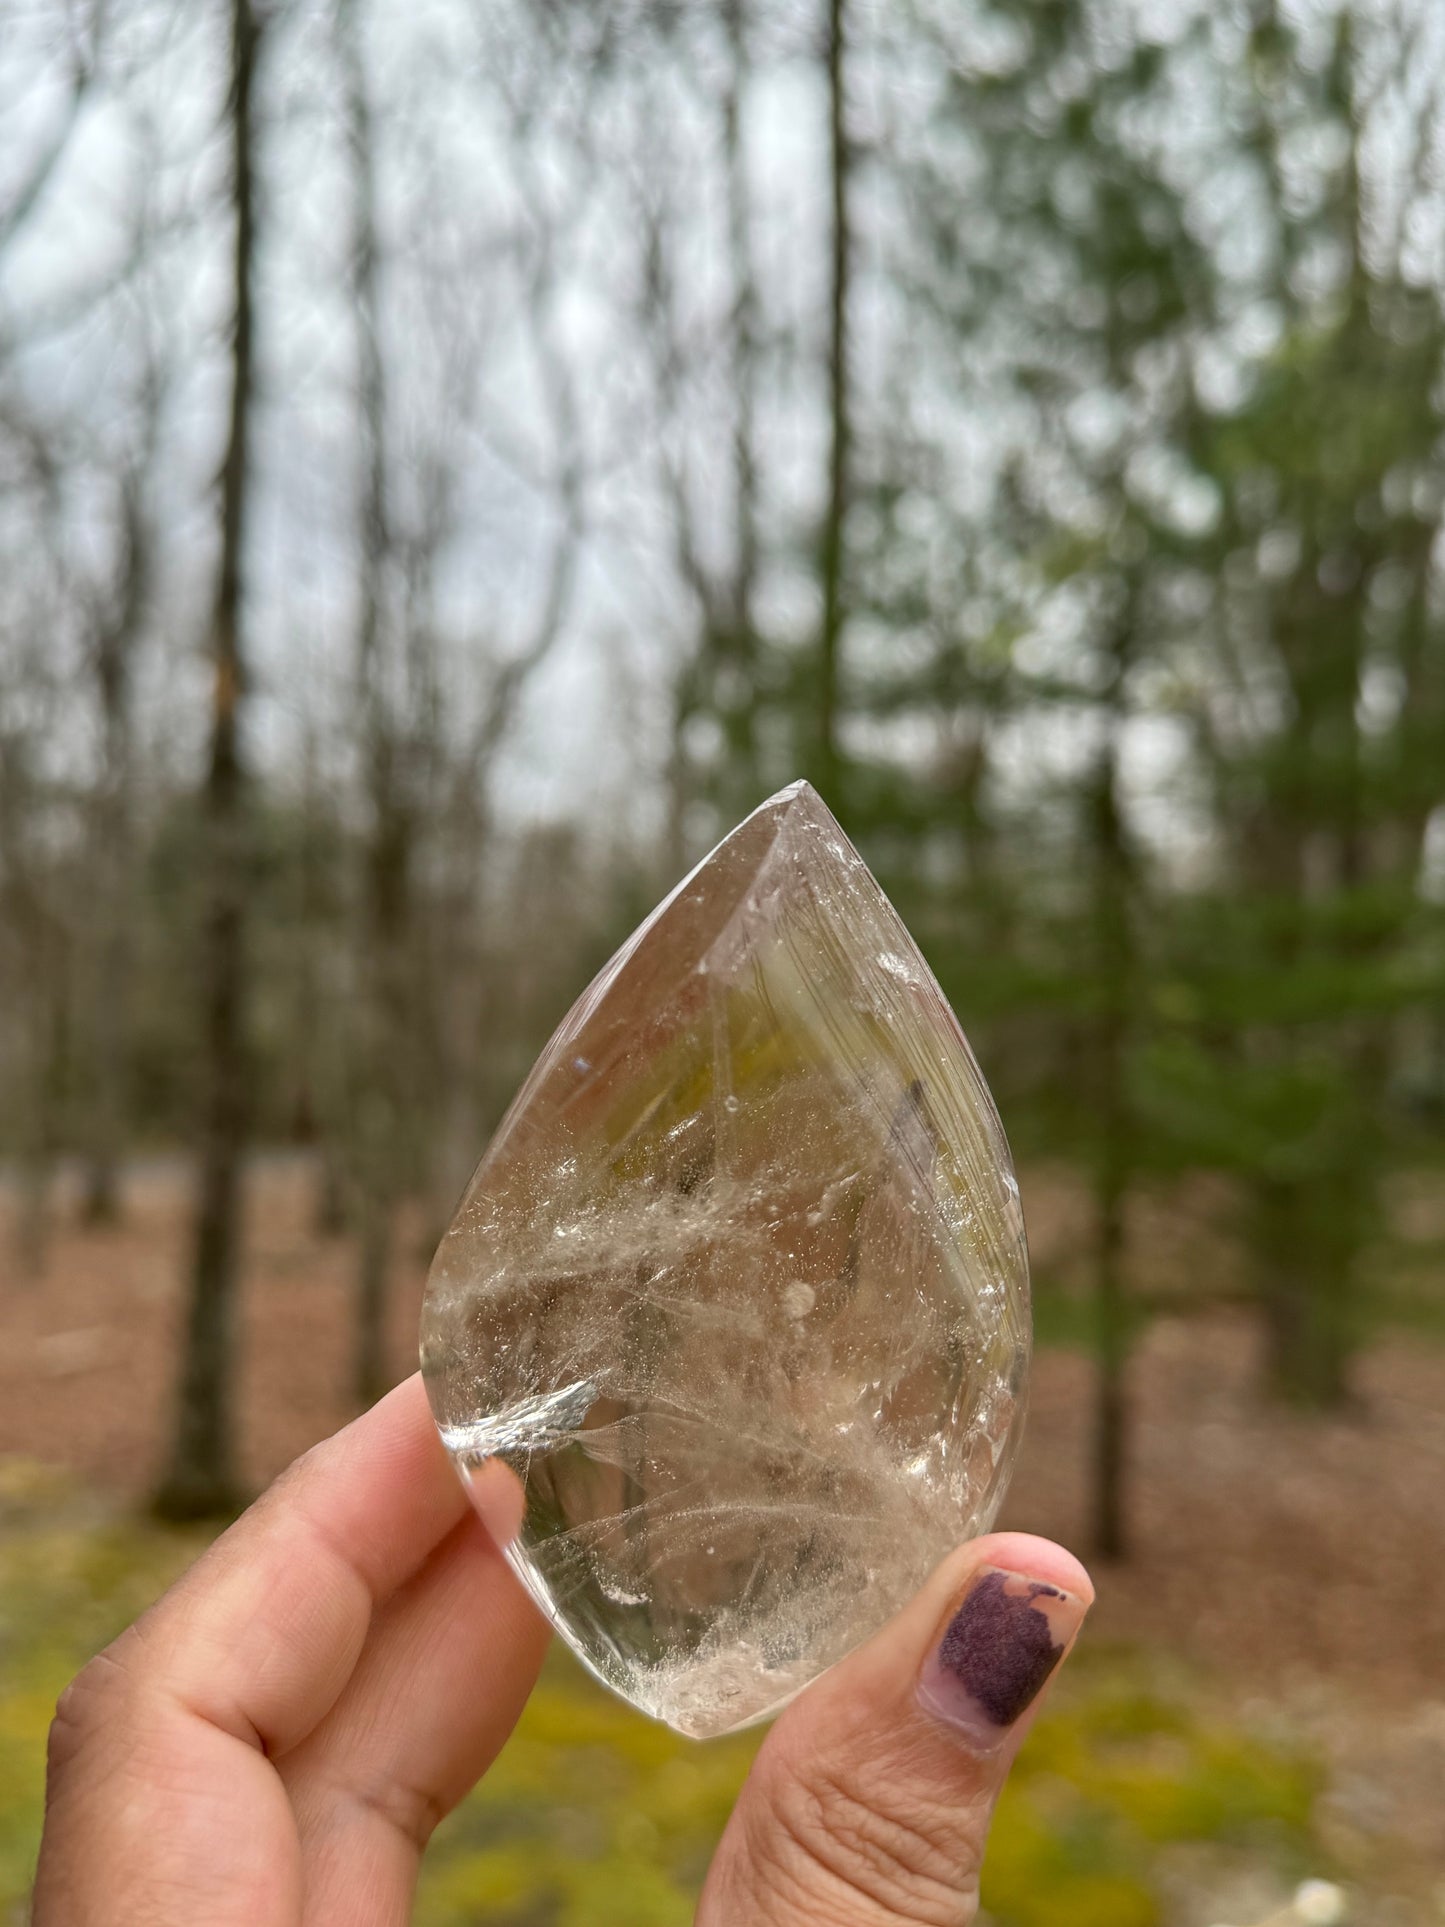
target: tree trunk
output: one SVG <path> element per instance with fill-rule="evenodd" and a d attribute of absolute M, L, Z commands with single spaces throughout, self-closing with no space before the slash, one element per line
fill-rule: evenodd
<path fill-rule="evenodd" d="M 253 84 L 259 34 L 250 0 L 233 0 L 229 113 L 233 151 L 234 305 L 230 423 L 221 481 L 221 549 L 212 624 L 213 698 L 209 767 L 202 802 L 207 862 L 206 895 L 199 964 L 205 1004 L 199 1194 L 181 1382 L 169 1463 L 152 1502 L 157 1514 L 170 1519 L 225 1515 L 240 1504 L 232 1460 L 232 1385 L 234 1373 L 234 1318 L 242 1216 L 242 1162 L 248 1105 L 248 1067 L 245 1038 L 248 803 L 239 724 L 246 668 L 240 631 L 244 537 L 249 498 L 249 425 L 253 394 L 253 315 L 255 260 Z"/>
<path fill-rule="evenodd" d="M 148 538 L 138 473 L 127 476 L 122 501 L 124 555 L 118 608 L 97 639 L 95 661 L 104 750 L 103 774 L 95 796 L 94 844 L 97 870 L 94 912 L 100 921 L 93 978 L 89 986 L 92 1048 L 92 1084 L 86 1105 L 86 1159 L 81 1215 L 89 1224 L 111 1224 L 119 1217 L 119 1164 L 125 1128 L 128 1021 L 132 959 L 132 832 L 131 677 L 133 648 L 144 608 L 148 581 Z"/>
<path fill-rule="evenodd" d="M 730 57 L 729 75 L 722 97 L 722 130 L 726 185 L 729 270 L 732 287 L 729 351 L 729 378 L 735 415 L 732 442 L 732 513 L 734 528 L 731 578 L 725 597 L 729 682 L 724 713 L 730 781 L 727 802 L 740 814 L 756 805 L 760 792 L 759 733 L 760 689 L 755 607 L 759 568 L 757 401 L 760 322 L 757 279 L 751 230 L 749 178 L 743 116 L 751 68 L 748 0 L 726 0 L 725 17 Z"/>
<path fill-rule="evenodd" d="M 33 1046 L 29 1100 L 23 1109 L 25 1131 L 19 1163 L 15 1247 L 19 1276 L 33 1286 L 42 1282 L 48 1268 L 52 1227 L 52 1194 L 61 1092 L 61 1067 L 58 1051 L 61 1029 L 59 944 L 53 931 L 46 929 L 39 961 L 46 967 L 37 975 L 33 1008 L 38 1034 Z"/>
<path fill-rule="evenodd" d="M 410 841 L 409 821 L 395 794 L 392 779 L 381 778 L 372 804 L 379 816 L 369 857 L 365 922 L 370 981 L 367 987 L 363 1064 L 369 1085 L 360 1096 L 356 1202 L 360 1239 L 357 1281 L 353 1393 L 363 1407 L 375 1401 L 392 1382 L 387 1363 L 386 1318 L 396 1216 L 400 1199 L 401 1119 L 403 1108 L 401 1054 L 405 1047 L 406 993 L 404 958 Z"/>
<path fill-rule="evenodd" d="M 1120 1560 L 1127 1552 L 1125 1506 L 1127 1398 L 1125 1375 L 1128 1339 L 1122 1273 L 1128 1157 L 1125 1075 L 1128 944 L 1123 847 L 1117 793 L 1117 755 L 1111 739 L 1096 801 L 1098 957 L 1102 1006 L 1097 1043 L 1098 1140 L 1095 1179 L 1095 1242 L 1096 1380 L 1093 1505 L 1094 1544 L 1103 1558 Z"/>
<path fill-rule="evenodd" d="M 1095 1042 L 1094 1102 L 1096 1107 L 1094 1292 L 1096 1367 L 1093 1455 L 1093 1538 L 1099 1555 L 1121 1560 L 1128 1552 L 1126 1508 L 1128 1401 L 1126 1378 L 1129 1331 L 1123 1272 L 1126 1203 L 1132 1159 L 1132 1128 L 1127 1081 L 1134 971 L 1128 850 L 1120 794 L 1120 765 L 1129 638 L 1125 631 L 1116 643 L 1112 692 L 1091 804 L 1094 868 L 1095 967 L 1098 973 L 1099 1014 Z"/>
<path fill-rule="evenodd" d="M 65 929 L 46 903 L 38 879 L 29 878 L 12 894 L 10 914 L 25 962 L 28 981 L 21 996 L 27 1012 L 21 1074 L 12 1098 L 19 1129 L 14 1247 L 18 1276 L 28 1284 L 40 1284 L 47 1271 L 53 1225 L 52 1198 L 56 1151 L 62 1141 L 67 1091 L 69 997 L 69 960 Z"/>
<path fill-rule="evenodd" d="M 1097 1352 L 1093 1466 L 1093 1542 L 1100 1556 L 1113 1561 L 1125 1558 L 1129 1550 L 1126 1517 L 1128 1402 L 1126 1375 L 1128 1336 L 1122 1278 L 1124 1235 L 1124 1191 L 1121 1183 L 1102 1178 L 1096 1195 L 1097 1229 L 1095 1287 Z"/>
<path fill-rule="evenodd" d="M 1269 1281 L 1262 1298 L 1265 1332 L 1265 1364 L 1270 1389 L 1285 1402 L 1316 1410 L 1339 1406 L 1347 1396 L 1350 1341 L 1346 1320 L 1355 1252 L 1340 1218 L 1338 1198 L 1326 1199 L 1318 1181 L 1263 1180 L 1255 1186 L 1256 1247 Z"/>
<path fill-rule="evenodd" d="M 382 657 L 389 633 L 383 606 L 392 546 L 388 505 L 387 402 L 382 354 L 374 141 L 358 6 L 349 0 L 338 14 L 339 48 L 344 70 L 354 198 L 353 274 L 357 316 L 358 410 L 363 448 L 356 660 L 357 696 L 367 760 L 370 822 L 361 905 L 363 972 L 359 1059 L 364 1085 L 356 1105 L 356 1204 L 360 1238 L 355 1303 L 354 1398 L 365 1407 L 387 1388 L 385 1329 L 388 1284 L 399 1190 L 401 1058 L 406 1010 L 404 954 L 411 847 L 406 731 L 391 709 L 395 698 Z"/>
<path fill-rule="evenodd" d="M 312 1212 L 313 1235 L 322 1239 L 337 1237 L 349 1228 L 351 1215 L 348 1206 L 348 1186 L 342 1158 L 328 1137 L 323 1139 L 317 1151 L 316 1178 Z"/>
<path fill-rule="evenodd" d="M 392 1254 L 395 1201 L 390 1184 L 383 1177 L 380 1191 L 367 1185 L 359 1202 L 360 1247 L 357 1279 L 355 1353 L 353 1372 L 353 1394 L 359 1406 L 367 1407 L 385 1392 L 389 1383 L 386 1355 L 387 1284 Z M 379 1161 L 373 1158 L 371 1164 L 374 1171 Z M 389 1132 L 381 1140 L 389 1144 Z"/>
<path fill-rule="evenodd" d="M 849 195 L 850 161 L 846 109 L 846 33 L 845 0 L 828 0 L 827 67 L 831 217 L 830 307 L 827 364 L 830 432 L 827 499 L 819 547 L 822 606 L 818 668 L 815 763 L 817 784 L 827 800 L 837 806 L 839 763 L 838 726 L 839 661 L 844 615 L 845 524 L 848 506 L 851 441 L 848 326 L 851 266 Z"/>

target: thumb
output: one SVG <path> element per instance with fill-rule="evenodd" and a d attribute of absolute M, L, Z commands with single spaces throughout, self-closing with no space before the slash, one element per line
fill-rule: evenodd
<path fill-rule="evenodd" d="M 1046 1540 L 1009 1532 L 973 1541 L 943 1562 L 918 1596 L 875 1637 L 819 1679 L 781 1718 L 760 1751 L 714 1859 L 697 1917 L 697 1927 L 964 1927 L 977 1911 L 979 1871 L 994 1805 L 1044 1684 L 1070 1647 L 1094 1595 L 1088 1576 L 1076 1558 Z"/>

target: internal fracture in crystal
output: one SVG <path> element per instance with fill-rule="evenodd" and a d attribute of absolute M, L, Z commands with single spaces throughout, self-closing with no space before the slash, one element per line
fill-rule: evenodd
<path fill-rule="evenodd" d="M 1021 1427 L 1029 1341 L 1027 1263 L 1018 1195 L 1002 1127 L 964 1035 L 909 934 L 816 792 L 801 782 L 773 797 L 722 842 L 629 939 L 561 1024 L 490 1145 L 432 1265 L 423 1319 L 422 1364 L 441 1434 L 465 1478 L 505 1464 L 523 1486 L 522 1526 L 507 1555 L 543 1610 L 588 1666 L 629 1701 L 688 1735 L 719 1735 L 765 1717 L 869 1635 L 909 1597 L 947 1550 L 994 1519 Z"/>

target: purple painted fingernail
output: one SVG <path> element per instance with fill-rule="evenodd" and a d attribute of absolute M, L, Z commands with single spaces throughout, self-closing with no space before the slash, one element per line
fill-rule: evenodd
<path fill-rule="evenodd" d="M 918 1686 L 921 1701 L 932 1714 L 963 1730 L 977 1749 L 989 1750 L 1003 1743 L 1011 1726 L 1031 1704 L 1058 1663 L 1088 1610 L 1083 1600 L 1060 1587 L 1016 1573 L 988 1567 L 979 1573 L 947 1624 L 938 1645 L 926 1664 Z"/>

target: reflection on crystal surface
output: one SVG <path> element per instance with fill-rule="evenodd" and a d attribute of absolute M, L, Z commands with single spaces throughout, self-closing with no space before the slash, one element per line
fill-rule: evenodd
<path fill-rule="evenodd" d="M 880 1626 L 957 1541 L 994 1518 L 1020 1427 L 1029 1340 L 1027 1266 L 1017 1190 L 998 1116 L 960 1029 L 908 933 L 815 791 L 799 782 L 756 810 L 642 925 L 579 1001 L 547 1047 L 488 1150 L 433 1264 L 423 1318 L 422 1363 L 441 1434 L 465 1477 L 498 1458 L 520 1475 L 527 1507 L 510 1556 L 534 1596 L 585 1662 L 623 1697 L 689 1735 L 718 1735 L 765 1716 Z"/>

